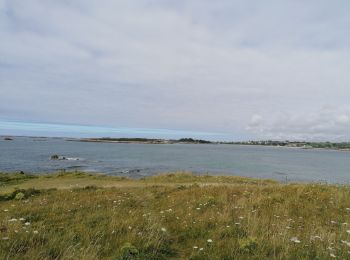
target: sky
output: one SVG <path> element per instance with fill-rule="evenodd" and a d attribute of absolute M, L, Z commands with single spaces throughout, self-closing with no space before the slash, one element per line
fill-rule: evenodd
<path fill-rule="evenodd" d="M 274 139 L 350 141 L 350 15 L 350 2 L 346 0 L 285 0 L 247 1 L 225 0 L 139 0 L 135 1 L 107 0 L 0 0 L 0 134 L 86 136 L 136 136 L 172 138 L 177 137 L 203 137 L 223 140 Z"/>

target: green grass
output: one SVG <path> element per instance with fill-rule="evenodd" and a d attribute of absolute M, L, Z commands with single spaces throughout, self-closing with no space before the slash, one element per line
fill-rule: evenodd
<path fill-rule="evenodd" d="M 3 186 L 20 183 L 26 180 L 36 178 L 34 175 L 32 175 L 21 173 L 17 173 L 17 172 L 15 173 L 8 174 L 2 173 L 0 173 L 0 187 Z"/>
<path fill-rule="evenodd" d="M 0 219 L 0 259 L 328 259 L 333 255 L 340 259 L 350 259 L 350 187 L 315 184 L 281 184 L 273 181 L 252 179 L 237 177 L 197 176 L 186 173 L 163 175 L 138 180 L 80 173 L 57 173 L 52 175 L 31 177 L 19 176 L 17 181 L 8 181 L 6 176 L 0 175 L 1 184 Z"/>

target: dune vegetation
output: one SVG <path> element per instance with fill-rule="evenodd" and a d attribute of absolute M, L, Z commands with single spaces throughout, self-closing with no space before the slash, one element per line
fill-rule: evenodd
<path fill-rule="evenodd" d="M 268 180 L 261 180 L 237 177 L 209 176 L 198 176 L 186 173 L 168 174 L 135 180 L 126 178 L 84 173 L 58 173 L 41 176 L 16 173 L 18 174 L 0 174 L 0 259 L 327 259 L 331 258 L 350 259 L 350 187 L 321 184 L 283 184 Z"/>

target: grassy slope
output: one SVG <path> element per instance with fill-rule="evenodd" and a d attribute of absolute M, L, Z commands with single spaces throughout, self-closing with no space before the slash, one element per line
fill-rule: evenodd
<path fill-rule="evenodd" d="M 350 231 L 350 187 L 304 184 L 283 185 L 275 182 L 235 177 L 195 176 L 188 174 L 172 174 L 136 180 L 99 175 L 73 174 L 68 173 L 39 177 L 23 175 L 0 175 L 0 259 L 55 259 L 59 258 L 68 259 L 117 259 L 121 258 L 130 259 L 258 259 L 328 259 L 332 254 L 342 259 L 350 259 Z M 9 199 L 15 188 L 26 189 L 22 191 L 27 197 L 21 200 Z M 297 237 L 300 243 L 292 242 L 291 237 Z M 38 194 L 29 188 L 41 189 Z M 18 221 L 9 221 L 14 218 Z"/>

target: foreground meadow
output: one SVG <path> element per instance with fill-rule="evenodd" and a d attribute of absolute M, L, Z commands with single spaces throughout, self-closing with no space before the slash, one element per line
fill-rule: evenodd
<path fill-rule="evenodd" d="M 350 259 L 350 187 L 319 184 L 282 184 L 271 181 L 232 177 L 196 176 L 189 174 L 170 174 L 137 180 L 80 173 L 61 173 L 38 177 L 21 174 L 0 174 L 0 259 L 327 259 L 331 258 Z"/>

